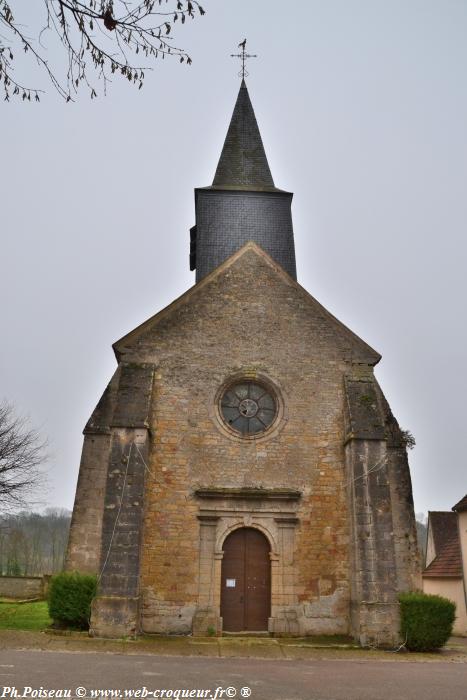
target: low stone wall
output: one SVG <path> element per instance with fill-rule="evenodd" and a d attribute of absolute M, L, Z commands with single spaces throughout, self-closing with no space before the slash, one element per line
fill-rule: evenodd
<path fill-rule="evenodd" d="M 47 591 L 50 576 L 46 575 L 44 576 L 0 576 L 0 598 L 10 598 L 19 600 L 37 598 L 45 598 Z"/>

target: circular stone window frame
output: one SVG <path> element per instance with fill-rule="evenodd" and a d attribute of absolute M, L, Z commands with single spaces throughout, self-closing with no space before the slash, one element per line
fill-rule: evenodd
<path fill-rule="evenodd" d="M 286 420 L 286 414 L 284 401 L 281 389 L 270 377 L 259 372 L 244 371 L 230 376 L 219 388 L 216 393 L 214 403 L 214 413 L 217 424 L 223 434 L 242 443 L 255 442 L 267 440 L 278 434 L 282 428 Z M 221 405 L 221 401 L 225 393 L 234 386 L 243 382 L 247 383 L 249 382 L 261 385 L 270 393 L 275 401 L 276 407 L 276 414 L 271 424 L 264 430 L 258 433 L 247 435 L 241 434 L 240 432 L 229 426 L 222 414 Z"/>

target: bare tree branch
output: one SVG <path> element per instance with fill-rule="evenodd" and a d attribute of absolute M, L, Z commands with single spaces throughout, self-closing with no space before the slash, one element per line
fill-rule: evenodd
<path fill-rule="evenodd" d="M 46 459 L 46 442 L 36 430 L 30 427 L 26 419 L 16 416 L 12 406 L 5 401 L 0 404 L 0 509 L 4 512 L 29 505 L 31 497 L 43 488 L 44 480 L 44 475 L 41 467 Z"/>
<path fill-rule="evenodd" d="M 172 44 L 172 29 L 177 20 L 183 25 L 188 18 L 194 19 L 196 14 L 202 15 L 206 13 L 197 0 L 108 0 L 88 0 L 88 4 L 75 0 L 42 0 L 45 13 L 44 25 L 35 42 L 27 36 L 21 25 L 16 21 L 10 6 L 14 0 L 0 0 L 0 80 L 6 101 L 13 95 L 30 101 L 32 97 L 39 102 L 42 90 L 24 86 L 14 78 L 14 57 L 13 48 L 15 44 L 31 56 L 45 73 L 59 95 L 67 101 L 74 99 L 81 84 L 87 85 L 91 98 L 97 97 L 96 80 L 102 80 L 104 92 L 112 75 L 120 75 L 139 88 L 143 86 L 146 69 L 151 70 L 154 59 L 172 56 L 189 65 L 192 61 L 187 51 Z M 59 77 L 48 61 L 42 38 L 49 31 L 57 37 L 67 57 L 63 80 Z M 148 61 L 148 65 L 141 65 L 141 59 Z"/>

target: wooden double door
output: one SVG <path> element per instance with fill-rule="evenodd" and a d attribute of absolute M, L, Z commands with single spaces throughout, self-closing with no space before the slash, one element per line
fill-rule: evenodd
<path fill-rule="evenodd" d="M 221 595 L 221 615 L 223 619 L 223 630 L 235 632 L 246 631 L 267 631 L 271 607 L 271 570 L 269 542 L 263 534 L 254 528 L 241 528 L 233 532 L 226 538 L 223 548 L 224 553 L 222 562 Z"/>

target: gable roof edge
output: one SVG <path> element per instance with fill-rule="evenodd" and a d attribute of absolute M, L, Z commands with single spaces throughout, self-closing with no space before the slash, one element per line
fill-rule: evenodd
<path fill-rule="evenodd" d="M 331 321 L 336 328 L 342 331 L 357 345 L 369 355 L 370 364 L 374 367 L 380 360 L 382 356 L 330 312 L 303 287 L 295 280 L 255 242 L 250 240 L 214 270 L 197 283 L 191 287 L 171 303 L 113 343 L 112 347 L 118 361 L 125 346 L 132 339 L 170 314 L 174 309 L 190 300 L 197 293 L 237 261 L 247 250 L 252 250 L 266 261 L 282 279 L 288 285 L 295 288 L 317 306 L 322 314 Z"/>

